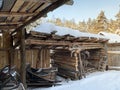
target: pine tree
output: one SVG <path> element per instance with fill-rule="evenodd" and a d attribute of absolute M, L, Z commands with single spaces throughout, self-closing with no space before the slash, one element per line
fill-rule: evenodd
<path fill-rule="evenodd" d="M 119 11 L 115 17 L 116 17 L 116 21 L 117 27 L 120 27 L 120 9 Z"/>
<path fill-rule="evenodd" d="M 103 11 L 101 11 L 96 20 L 95 30 L 96 28 L 95 33 L 99 33 L 101 31 L 107 31 L 108 30 L 107 27 L 108 29 L 108 24 L 107 19 Z"/>

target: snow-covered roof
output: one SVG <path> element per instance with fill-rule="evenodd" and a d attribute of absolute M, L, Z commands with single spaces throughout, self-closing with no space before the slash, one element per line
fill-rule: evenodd
<path fill-rule="evenodd" d="M 96 38 L 100 39 L 98 38 L 106 39 L 104 36 L 96 34 L 86 33 L 88 32 L 84 33 L 86 32 L 81 32 L 78 30 L 76 30 L 65 27 L 56 26 L 55 24 L 49 23 L 43 23 L 41 24 L 35 28 L 33 29 L 36 31 L 42 32 L 45 33 L 50 33 L 54 31 L 58 31 L 56 33 L 56 35 L 62 35 L 60 36 L 64 35 L 68 35 L 67 34 L 71 35 L 75 37 L 87 37 L 91 38 L 92 37 Z"/>
<path fill-rule="evenodd" d="M 99 32 L 99 34 L 104 36 L 109 39 L 109 43 L 120 43 L 120 36 L 116 34 L 104 32 Z"/>

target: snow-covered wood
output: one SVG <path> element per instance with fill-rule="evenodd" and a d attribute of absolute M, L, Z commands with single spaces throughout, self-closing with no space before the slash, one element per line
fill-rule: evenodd
<path fill-rule="evenodd" d="M 99 32 L 100 35 L 104 36 L 104 37 L 109 39 L 109 43 L 120 43 L 120 36 L 116 34 L 104 32 Z"/>
<path fill-rule="evenodd" d="M 56 34 L 61 36 L 66 35 L 68 34 L 73 36 L 76 37 L 84 37 L 95 38 L 100 39 L 98 38 L 106 39 L 108 39 L 104 37 L 104 36 L 96 34 L 86 33 L 78 31 L 80 30 L 69 29 L 71 28 L 57 26 L 51 23 L 43 23 L 38 26 L 34 28 L 33 29 L 33 30 L 45 33 L 50 33 L 54 31 L 56 31 Z"/>

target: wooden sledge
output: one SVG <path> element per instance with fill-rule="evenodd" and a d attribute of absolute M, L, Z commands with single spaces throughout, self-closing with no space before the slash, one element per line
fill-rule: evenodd
<path fill-rule="evenodd" d="M 26 69 L 27 77 L 27 85 L 30 86 L 47 86 L 55 84 L 57 82 L 56 77 L 57 68 L 53 67 L 49 68 L 42 68 L 38 69 L 32 68 L 29 66 L 28 65 Z"/>

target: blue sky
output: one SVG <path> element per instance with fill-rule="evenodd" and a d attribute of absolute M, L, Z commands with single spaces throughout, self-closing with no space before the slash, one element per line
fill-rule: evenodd
<path fill-rule="evenodd" d="M 93 19 L 97 17 L 101 10 L 102 10 L 106 13 L 105 14 L 108 19 L 115 19 L 115 15 L 117 14 L 120 9 L 120 0 L 74 0 L 74 4 L 72 6 L 68 5 L 64 5 L 51 12 L 47 14 L 48 17 L 46 18 L 51 18 L 49 19 L 56 18 L 66 19 L 70 20 L 74 18 L 76 22 L 85 20 L 85 21 L 89 19 L 87 18 L 91 18 Z"/>

